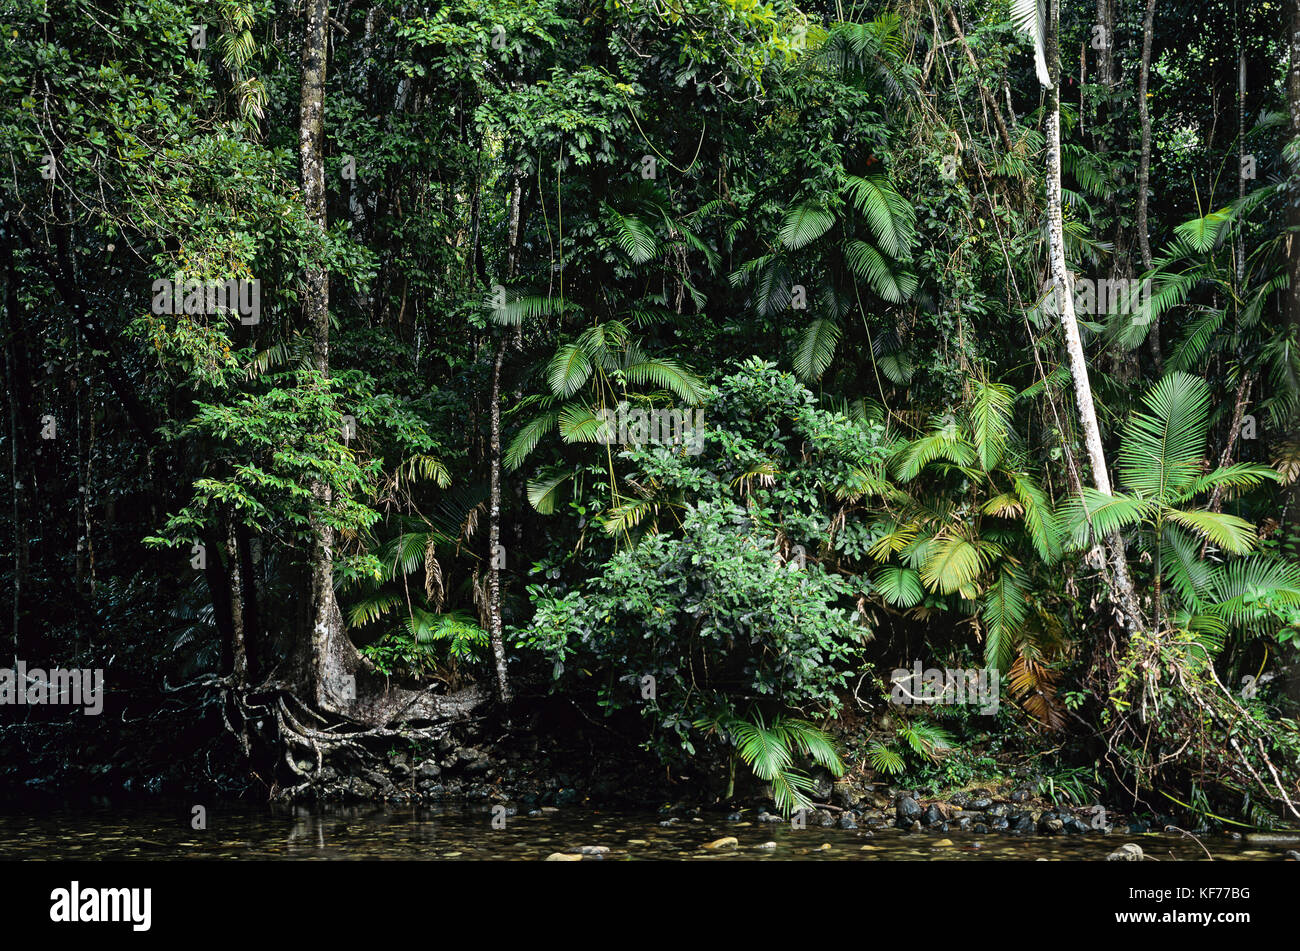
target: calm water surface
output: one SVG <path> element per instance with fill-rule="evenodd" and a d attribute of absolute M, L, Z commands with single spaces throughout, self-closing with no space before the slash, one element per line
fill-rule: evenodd
<path fill-rule="evenodd" d="M 843 861 L 1036 859 L 1101 860 L 1125 841 L 1137 842 L 1149 856 L 1161 859 L 1205 859 L 1206 853 L 1194 840 L 1175 834 L 1012 838 L 1004 835 L 905 833 L 892 829 L 866 832 L 817 827 L 794 831 L 788 824 L 736 823 L 711 815 L 662 827 L 656 813 L 567 809 L 536 817 L 508 816 L 505 829 L 494 829 L 490 806 L 349 806 L 271 809 L 246 805 L 208 805 L 206 830 L 192 829 L 190 804 L 27 809 L 0 808 L 0 859 L 296 859 L 541 860 L 551 854 L 587 846 L 606 846 L 605 861 L 650 859 Z M 1260 845 L 1213 835 L 1200 839 L 1216 860 L 1280 860 L 1291 845 Z M 735 836 L 739 847 L 724 851 L 706 851 L 701 845 L 724 836 Z"/>

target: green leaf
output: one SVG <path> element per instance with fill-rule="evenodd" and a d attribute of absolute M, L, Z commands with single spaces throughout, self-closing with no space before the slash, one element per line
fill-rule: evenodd
<path fill-rule="evenodd" d="M 1028 579 L 1022 570 L 1009 563 L 1003 563 L 995 579 L 981 597 L 981 615 L 985 623 L 987 634 L 985 644 L 985 664 L 1004 672 L 1009 668 L 1015 652 L 1015 641 L 1028 612 L 1026 597 Z"/>
<path fill-rule="evenodd" d="M 1170 508 L 1163 511 L 1166 518 L 1195 532 L 1219 547 L 1235 554 L 1243 554 L 1253 549 L 1258 540 L 1252 525 L 1237 516 L 1204 510 L 1179 510 Z"/>
<path fill-rule="evenodd" d="M 1210 394 L 1205 382 L 1187 373 L 1174 372 L 1160 380 L 1143 399 L 1148 412 L 1136 414 L 1129 423 L 1119 450 L 1117 470 L 1125 488 L 1139 497 L 1158 500 L 1167 504 L 1175 500 L 1197 477 L 1205 448 L 1209 424 L 1208 417 Z"/>
<path fill-rule="evenodd" d="M 1225 223 L 1232 218 L 1231 208 L 1226 207 L 1200 218 L 1193 219 L 1177 226 L 1174 232 L 1198 252 L 1206 252 L 1213 249 L 1220 239 Z"/>
<path fill-rule="evenodd" d="M 888 602 L 898 607 L 909 608 L 921 602 L 925 596 L 919 573 L 913 569 L 898 565 L 887 565 L 879 570 L 873 578 L 873 587 Z"/>
<path fill-rule="evenodd" d="M 863 177 L 846 176 L 847 190 L 854 205 L 865 217 L 877 244 L 883 252 L 900 261 L 910 260 L 915 223 L 915 210 L 896 190 L 890 181 L 882 174 Z"/>
<path fill-rule="evenodd" d="M 977 455 L 984 470 L 989 473 L 998 465 L 1006 448 L 1010 432 L 1011 414 L 1015 396 L 1013 388 L 1002 384 L 992 383 L 976 378 L 974 382 L 974 397 L 971 409 L 971 428 Z"/>
<path fill-rule="evenodd" d="M 569 343 L 559 348 L 548 367 L 548 383 L 553 393 L 563 399 L 567 399 L 579 391 L 592 375 L 592 365 L 587 353 L 578 343 Z"/>
<path fill-rule="evenodd" d="M 789 250 L 796 250 L 809 244 L 824 235 L 833 225 L 835 221 L 834 215 L 815 205 L 805 202 L 796 206 L 787 213 L 782 223 L 778 237 L 782 245 Z"/>
<path fill-rule="evenodd" d="M 793 367 L 797 376 L 804 381 L 818 380 L 829 366 L 833 358 L 842 332 L 838 323 L 828 318 L 818 318 L 804 330 L 793 360 Z"/>
<path fill-rule="evenodd" d="M 1010 19 L 1017 30 L 1028 34 L 1033 45 L 1035 67 L 1040 83 L 1049 90 L 1053 85 L 1046 61 L 1046 52 L 1047 22 L 1045 6 L 1046 0 L 1011 0 Z"/>
<path fill-rule="evenodd" d="M 558 411 L 549 411 L 527 423 L 514 438 L 508 448 L 504 458 L 505 467 L 511 471 L 518 469 L 526 458 L 536 447 L 542 437 L 556 427 L 560 415 Z"/>
<path fill-rule="evenodd" d="M 946 536 L 936 539 L 920 572 L 923 583 L 929 588 L 944 594 L 952 594 L 970 583 L 984 570 L 988 557 L 988 545 L 978 545 L 961 536 Z"/>
<path fill-rule="evenodd" d="M 530 504 L 538 513 L 545 515 L 552 514 L 555 510 L 560 488 L 572 478 L 572 473 L 565 470 L 551 470 L 528 482 L 527 487 L 527 497 Z"/>
<path fill-rule="evenodd" d="M 1066 525 L 1076 545 L 1087 545 L 1100 538 L 1139 522 L 1151 511 L 1151 504 L 1119 493 L 1108 495 L 1090 487 L 1083 487 L 1082 496 L 1071 496 L 1063 503 L 1062 512 Z"/>
<path fill-rule="evenodd" d="M 862 240 L 855 239 L 846 243 L 844 249 L 845 259 L 854 274 L 865 280 L 873 291 L 888 302 L 901 303 L 911 296 L 916 287 L 916 277 L 911 273 L 895 269 L 876 248 Z"/>

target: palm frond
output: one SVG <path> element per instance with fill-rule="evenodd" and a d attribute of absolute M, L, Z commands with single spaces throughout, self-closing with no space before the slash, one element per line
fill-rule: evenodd
<path fill-rule="evenodd" d="M 833 359 L 842 331 L 838 323 L 830 318 L 817 318 L 802 333 L 793 361 L 793 368 L 800 380 L 807 382 L 819 379 L 824 373 Z"/>
<path fill-rule="evenodd" d="M 565 470 L 550 470 L 527 482 L 527 497 L 530 504 L 538 513 L 545 515 L 552 514 L 555 510 L 560 488 L 572 478 L 572 472 Z"/>
<path fill-rule="evenodd" d="M 835 219 L 834 215 L 810 202 L 803 202 L 790 209 L 784 217 L 777 237 L 786 250 L 797 250 L 806 246 L 821 237 L 834 225 Z"/>
<path fill-rule="evenodd" d="M 1041 85 L 1050 89 L 1053 84 L 1047 66 L 1045 49 L 1047 30 L 1045 0 L 1011 0 L 1010 19 L 1016 29 L 1029 35 L 1033 48 L 1036 71 Z"/>

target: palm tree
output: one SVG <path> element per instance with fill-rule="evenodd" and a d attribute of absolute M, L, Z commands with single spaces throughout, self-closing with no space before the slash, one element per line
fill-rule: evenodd
<path fill-rule="evenodd" d="M 843 775 L 845 768 L 828 734 L 808 721 L 778 714 L 769 723 L 757 709 L 746 718 L 727 711 L 721 711 L 694 721 L 695 728 L 722 735 L 732 746 L 728 768 L 728 782 L 725 798 L 731 798 L 734 792 L 735 765 L 737 757 L 749 767 L 758 779 L 771 785 L 774 801 L 786 818 L 796 809 L 810 809 L 813 805 L 807 794 L 815 785 L 807 773 L 793 765 L 796 752 L 808 756 L 836 777 Z"/>
<path fill-rule="evenodd" d="M 1023 449 L 1015 444 L 1011 423 L 1015 393 L 1007 386 L 977 378 L 972 381 L 972 399 L 960 419 L 952 414 L 934 417 L 929 432 L 911 440 L 899 440 L 890 453 L 887 472 L 855 474 L 855 482 L 839 490 L 847 498 L 875 495 L 884 514 L 874 525 L 880 535 L 866 554 L 879 564 L 872 577 L 875 590 L 888 605 L 905 610 L 918 609 L 928 596 L 957 599 L 958 607 L 977 613 L 985 632 L 985 664 L 1006 672 L 1018 655 L 1041 656 L 1031 601 L 1033 563 L 1049 565 L 1060 559 L 1064 535 L 1047 494 L 1026 464 Z"/>
<path fill-rule="evenodd" d="M 1123 491 L 1105 492 L 1086 487 L 1062 507 L 1073 541 L 1082 547 L 1093 543 L 1095 536 L 1131 531 L 1138 546 L 1153 558 L 1153 615 L 1157 625 L 1165 621 L 1164 586 L 1170 583 L 1189 607 L 1198 604 L 1197 591 L 1217 588 L 1226 595 L 1237 587 L 1224 576 L 1213 582 L 1210 567 L 1198 553 L 1205 542 L 1227 553 L 1241 555 L 1251 551 L 1258 541 L 1252 525 L 1239 517 L 1195 506 L 1196 497 L 1215 491 L 1252 488 L 1266 481 L 1279 481 L 1278 473 L 1265 465 L 1242 463 L 1221 466 L 1207 473 L 1203 471 L 1209 426 L 1210 390 L 1205 381 L 1179 370 L 1161 379 L 1143 399 L 1147 412 L 1136 414 L 1128 424 L 1119 452 L 1117 471 Z"/>

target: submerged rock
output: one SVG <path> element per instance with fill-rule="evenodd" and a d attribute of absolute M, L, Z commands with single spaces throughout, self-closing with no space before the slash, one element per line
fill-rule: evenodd
<path fill-rule="evenodd" d="M 1036 823 L 1031 815 L 1025 813 L 1021 813 L 1009 818 L 1009 826 L 1011 834 L 1016 835 L 1033 835 L 1036 830 Z"/>
<path fill-rule="evenodd" d="M 1106 861 L 1142 861 L 1146 859 L 1140 846 L 1132 843 L 1125 843 L 1117 850 L 1111 853 L 1106 857 Z"/>
<path fill-rule="evenodd" d="M 1300 833 L 1245 833 L 1245 840 L 1250 843 L 1255 844 L 1282 845 L 1300 844 Z"/>
<path fill-rule="evenodd" d="M 1067 816 L 1062 820 L 1065 833 L 1071 835 L 1086 834 L 1089 830 L 1089 826 L 1077 817 L 1073 816 Z"/>
<path fill-rule="evenodd" d="M 1037 828 L 1038 833 L 1044 835 L 1057 835 L 1064 833 L 1064 822 L 1059 816 L 1053 813 L 1044 813 L 1039 820 Z"/>
<path fill-rule="evenodd" d="M 561 853 L 556 852 L 548 855 L 544 861 L 567 862 L 578 861 L 582 861 L 583 856 L 579 854 Z"/>
<path fill-rule="evenodd" d="M 738 847 L 738 840 L 732 836 L 727 836 L 703 844 L 701 848 L 709 850 L 715 850 L 732 849 Z"/>

